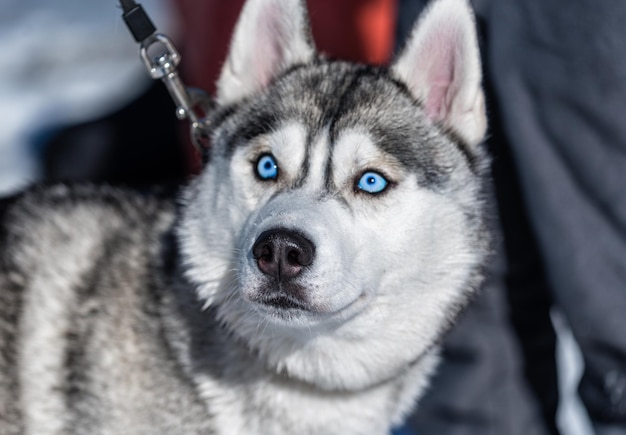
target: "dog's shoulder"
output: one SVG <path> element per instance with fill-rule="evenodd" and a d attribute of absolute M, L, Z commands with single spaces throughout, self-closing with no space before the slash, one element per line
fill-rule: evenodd
<path fill-rule="evenodd" d="M 174 214 L 173 195 L 168 194 L 142 193 L 111 187 L 86 184 L 74 185 L 59 184 L 50 186 L 37 186 L 17 196 L 0 201 L 0 253 L 4 266 L 32 273 L 50 263 L 80 262 L 86 254 L 106 245 L 133 239 L 140 244 L 158 227 L 167 226 Z"/>
<path fill-rule="evenodd" d="M 0 283 L 2 298 L 35 299 L 41 305 L 62 303 L 65 292 L 76 292 L 78 288 L 109 288 L 99 294 L 105 298 L 116 297 L 112 292 L 115 286 L 102 284 L 100 277 L 113 274 L 115 270 L 124 269 L 131 276 L 152 265 L 163 249 L 163 239 L 174 220 L 174 199 L 168 196 L 93 185 L 55 185 L 35 187 L 13 198 L 4 201 L 0 209 Z"/>
<path fill-rule="evenodd" d="M 65 395 L 71 386 L 67 373 L 82 373 L 85 367 L 98 367 L 98 361 L 117 356 L 115 343 L 144 343 L 155 338 L 147 330 L 157 330 L 155 292 L 162 280 L 163 255 L 168 248 L 172 226 L 175 220 L 175 195 L 170 193 L 140 192 L 94 185 L 56 185 L 33 188 L 17 196 L 0 202 L 0 425 L 2 433 L 20 433 L 21 417 L 15 398 L 22 396 L 33 408 L 43 423 L 63 413 L 69 400 Z M 53 410 L 42 414 L 37 406 Z M 135 356 L 141 360 L 143 354 L 138 350 Z"/>

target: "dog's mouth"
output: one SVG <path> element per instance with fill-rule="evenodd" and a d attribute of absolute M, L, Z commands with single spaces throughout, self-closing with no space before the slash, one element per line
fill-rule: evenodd
<path fill-rule="evenodd" d="M 309 311 L 309 307 L 307 307 L 304 303 L 288 295 L 280 294 L 261 298 L 255 301 L 260 304 L 266 306 L 270 308 L 282 310 L 296 310 Z"/>
<path fill-rule="evenodd" d="M 304 295 L 304 288 L 299 288 L 300 292 L 296 293 L 290 292 L 279 286 L 280 287 L 267 287 L 246 298 L 260 314 L 282 321 L 287 320 L 291 321 L 297 318 L 313 320 L 329 320 L 335 318 L 346 320 L 346 319 L 358 314 L 369 302 L 368 294 L 364 292 L 357 298 L 353 301 L 335 309 L 329 309 L 329 307 L 312 303 Z"/>
<path fill-rule="evenodd" d="M 254 303 L 258 308 L 271 313 L 278 314 L 287 312 L 291 313 L 298 312 L 308 312 L 315 311 L 309 302 L 306 288 L 293 283 L 270 282 L 260 288 L 250 297 L 250 301 Z"/>

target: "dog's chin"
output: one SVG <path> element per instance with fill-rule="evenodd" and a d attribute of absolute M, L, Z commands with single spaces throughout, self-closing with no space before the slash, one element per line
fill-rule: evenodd
<path fill-rule="evenodd" d="M 272 322 L 284 325 L 292 325 L 312 321 L 318 317 L 319 315 L 305 305 L 296 302 L 286 297 L 277 297 L 269 300 L 251 302 L 252 307 L 255 311 L 266 319 Z"/>

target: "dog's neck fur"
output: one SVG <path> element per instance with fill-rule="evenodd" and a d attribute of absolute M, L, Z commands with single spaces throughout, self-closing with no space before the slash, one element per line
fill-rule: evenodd
<path fill-rule="evenodd" d="M 215 418 L 215 427 L 228 430 L 220 433 L 232 435 L 244 433 L 269 434 L 316 434 L 329 432 L 357 434 L 386 433 L 390 431 L 389 423 L 399 424 L 413 406 L 417 392 L 424 389 L 426 375 L 433 371 L 437 361 L 436 348 L 392 379 L 383 380 L 367 388 L 353 391 L 338 390 L 334 391 L 325 390 L 315 385 L 293 379 L 268 367 L 255 351 L 236 338 L 216 318 L 214 307 L 203 311 L 191 285 L 178 274 L 177 281 L 163 299 L 162 312 L 168 341 L 187 376 L 191 379 L 198 394 L 206 404 L 208 412 Z"/>

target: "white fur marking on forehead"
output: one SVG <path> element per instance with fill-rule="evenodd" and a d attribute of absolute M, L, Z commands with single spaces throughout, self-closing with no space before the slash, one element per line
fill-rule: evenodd
<path fill-rule="evenodd" d="M 268 135 L 268 143 L 271 153 L 278 159 L 279 168 L 291 174 L 291 176 L 296 176 L 302 165 L 304 159 L 306 147 L 307 131 L 302 124 L 295 121 L 291 121 L 283 125 Z"/>
<path fill-rule="evenodd" d="M 325 182 L 326 174 L 326 168 L 329 152 L 329 128 L 325 128 L 320 131 L 318 136 L 314 138 L 310 151 L 309 159 L 308 178 L 306 185 L 311 188 L 318 189 L 322 187 Z"/>

